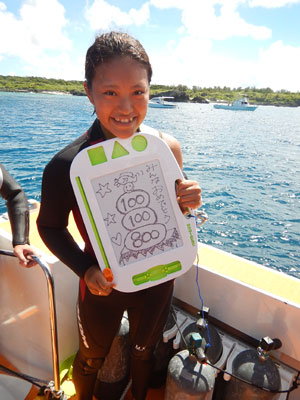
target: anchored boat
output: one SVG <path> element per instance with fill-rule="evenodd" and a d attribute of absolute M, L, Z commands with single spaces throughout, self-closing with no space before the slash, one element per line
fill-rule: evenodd
<path fill-rule="evenodd" d="M 176 279 L 171 320 L 166 327 L 160 346 L 171 346 L 170 364 L 166 386 L 150 389 L 146 400 L 174 399 L 179 390 L 184 392 L 185 398 L 219 400 L 286 399 L 287 391 L 294 385 L 294 390 L 289 393 L 289 400 L 300 400 L 300 389 L 296 387 L 300 368 L 300 280 L 209 246 L 199 243 L 197 259 L 187 273 Z M 63 366 L 60 377 L 66 378 L 64 367 L 76 351 L 78 345 L 75 306 L 77 295 L 78 279 L 74 273 L 49 252 L 39 237 L 36 226 L 39 204 L 35 203 L 30 215 L 30 243 L 40 250 L 41 258 L 47 265 L 55 283 L 55 301 L 57 312 L 57 350 L 53 341 L 53 326 L 50 322 L 49 309 L 49 292 L 44 272 L 38 267 L 28 269 L 20 267 L 14 257 L 7 256 L 4 251 L 0 257 L 1 278 L 0 283 L 1 302 L 0 315 L 0 362 L 6 374 L 0 374 L 0 398 L 4 400 L 35 399 L 37 395 L 36 384 L 24 376 L 35 377 L 52 392 L 54 398 L 69 399 L 74 391 L 71 381 L 66 380 L 61 385 L 62 394 L 56 396 L 57 374 L 56 367 L 58 363 Z M 10 224 L 3 215 L 0 219 L 0 249 L 11 250 Z M 68 226 L 78 244 L 82 244 L 82 240 L 71 217 Z M 243 366 L 250 363 L 249 375 L 240 376 Z M 209 384 L 195 386 L 193 378 L 195 374 L 200 382 L 206 380 Z M 119 399 L 126 399 L 127 388 Z M 176 369 L 178 373 L 174 376 L 171 372 Z M 54 380 L 53 385 L 45 383 Z M 17 372 L 14 377 L 11 371 Z M 209 307 L 208 314 L 205 306 Z"/>
<path fill-rule="evenodd" d="M 229 104 L 214 104 L 214 108 L 219 109 L 227 110 L 242 111 L 255 111 L 257 108 L 257 106 L 254 106 L 250 105 L 246 97 L 244 97 L 233 101 L 233 103 Z"/>
<path fill-rule="evenodd" d="M 174 99 L 174 97 L 171 97 L 161 96 L 159 97 L 154 97 L 149 100 L 148 105 L 151 108 L 175 108 L 176 106 L 175 104 L 168 102 L 169 99 Z M 166 100 L 168 101 L 166 103 L 165 99 Z"/>

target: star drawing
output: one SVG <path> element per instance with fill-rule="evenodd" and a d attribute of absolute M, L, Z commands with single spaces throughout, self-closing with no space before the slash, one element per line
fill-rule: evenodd
<path fill-rule="evenodd" d="M 107 213 L 107 217 L 104 219 L 106 222 L 108 227 L 111 224 L 116 223 L 115 218 L 116 215 L 114 214 Z"/>
<path fill-rule="evenodd" d="M 103 199 L 104 197 L 107 193 L 111 193 L 113 191 L 108 187 L 109 183 L 107 183 L 104 185 L 103 185 L 99 183 L 99 188 L 96 193 L 100 194 Z"/>

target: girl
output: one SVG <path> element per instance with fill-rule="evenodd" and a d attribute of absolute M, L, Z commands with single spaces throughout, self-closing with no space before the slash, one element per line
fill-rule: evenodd
<path fill-rule="evenodd" d="M 138 131 L 146 115 L 149 97 L 149 89 L 152 73 L 151 65 L 144 49 L 138 41 L 125 33 L 112 32 L 97 37 L 94 44 L 87 50 L 85 68 L 85 90 L 98 118 L 87 132 L 57 154 L 46 167 L 43 175 L 41 208 L 38 220 L 38 227 L 41 236 L 51 251 L 80 277 L 80 285 L 77 310 L 79 333 L 79 349 L 74 363 L 73 376 L 78 400 L 91 400 L 98 371 L 109 350 L 113 339 L 118 331 L 123 312 L 127 310 L 130 325 L 132 390 L 133 398 L 137 400 L 145 399 L 151 370 L 154 347 L 162 332 L 169 310 L 173 288 L 173 280 L 159 285 L 132 293 L 125 293 L 114 290 L 114 284 L 106 280 L 98 265 L 82 221 L 69 178 L 69 170 L 73 159 L 79 151 L 93 144 L 112 138 L 128 138 Z M 201 190 L 196 181 L 185 180 L 178 183 L 177 191 L 178 201 L 181 208 L 198 208 L 201 204 Z M 81 251 L 67 229 L 68 217 L 71 210 L 85 242 L 85 250 Z M 176 139 L 168 135 L 162 136 L 172 151 L 182 170 L 182 155 L 180 146 Z"/>

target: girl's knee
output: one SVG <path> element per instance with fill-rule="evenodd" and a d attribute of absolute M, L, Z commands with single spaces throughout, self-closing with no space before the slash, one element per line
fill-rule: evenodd
<path fill-rule="evenodd" d="M 91 375 L 97 373 L 98 371 L 101 367 L 103 363 L 103 358 L 88 358 L 80 354 L 77 354 L 74 364 L 74 367 L 76 363 L 78 367 L 81 370 L 84 375 Z"/>
<path fill-rule="evenodd" d="M 151 346 L 140 346 L 136 344 L 132 346 L 131 351 L 131 359 L 136 360 L 142 360 L 146 361 L 147 360 L 151 360 L 153 356 L 153 347 Z"/>

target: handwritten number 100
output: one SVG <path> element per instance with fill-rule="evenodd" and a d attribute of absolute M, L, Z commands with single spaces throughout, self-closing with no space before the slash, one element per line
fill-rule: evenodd
<path fill-rule="evenodd" d="M 137 206 L 141 206 L 144 202 L 145 200 L 144 196 L 140 195 L 137 195 L 134 199 L 133 197 L 129 198 L 126 202 L 124 198 L 121 199 L 121 203 L 123 208 L 123 211 L 126 213 Z"/>
<path fill-rule="evenodd" d="M 136 213 L 133 217 L 132 214 L 129 218 L 129 220 L 133 228 L 137 227 L 135 226 L 140 224 L 143 220 L 145 222 L 149 221 L 150 217 L 150 216 L 149 212 L 145 211 L 142 212 L 144 213 Z"/>

